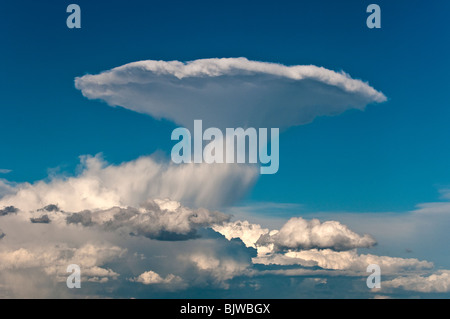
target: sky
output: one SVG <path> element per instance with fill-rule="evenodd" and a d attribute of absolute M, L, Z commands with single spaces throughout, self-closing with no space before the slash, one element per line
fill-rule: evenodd
<path fill-rule="evenodd" d="M 450 297 L 450 259 L 447 247 L 450 206 L 449 89 L 449 27 L 445 20 L 450 6 L 447 2 L 405 1 L 376 1 L 381 9 L 381 30 L 366 27 L 368 1 L 189 1 L 73 1 L 81 7 L 81 29 L 68 29 L 66 8 L 72 1 L 8 1 L 0 4 L 0 125 L 2 154 L 0 162 L 0 259 L 4 259 L 0 285 L 0 297 L 31 297 L 44 286 L 49 296 L 154 297 L 243 297 L 250 293 L 265 298 L 420 297 Z M 237 127 L 248 124 L 258 127 L 280 127 L 279 171 L 272 175 L 259 175 L 254 168 L 243 165 L 176 165 L 170 163 L 171 133 L 178 126 L 189 126 L 198 115 L 218 127 Z M 66 287 L 60 270 L 78 257 L 86 270 L 87 287 L 73 292 Z M 385 288 L 373 292 L 365 286 L 365 263 L 380 263 L 386 274 Z M 35 258 L 44 250 L 53 264 Z M 44 271 L 46 279 L 30 280 Z M 19 289 L 12 286 L 18 282 L 28 282 Z M 54 203 L 59 208 L 39 210 Z M 39 220 L 45 212 L 51 222 Z M 283 71 L 307 78 L 292 78 Z M 168 267 L 176 259 L 180 265 Z"/>

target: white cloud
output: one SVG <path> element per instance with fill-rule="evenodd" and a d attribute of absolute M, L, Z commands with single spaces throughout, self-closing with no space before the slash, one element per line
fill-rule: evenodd
<path fill-rule="evenodd" d="M 380 300 L 387 299 L 393 299 L 389 296 L 383 295 L 376 295 L 372 298 L 374 299 L 378 299 Z"/>
<path fill-rule="evenodd" d="M 229 240 L 236 238 L 241 239 L 246 246 L 256 248 L 256 243 L 261 236 L 269 233 L 269 229 L 263 228 L 259 225 L 250 223 L 247 221 L 234 221 L 236 222 L 231 222 L 220 225 L 214 225 L 212 228 L 223 235 Z"/>
<path fill-rule="evenodd" d="M 265 235 L 258 240 L 257 245 L 265 246 L 273 244 L 275 250 L 292 249 L 330 248 L 334 250 L 347 250 L 355 248 L 370 247 L 377 243 L 370 235 L 359 235 L 352 231 L 347 226 L 335 221 L 326 221 L 322 223 L 317 219 L 313 219 L 308 221 L 300 217 L 296 218 L 291 218 L 277 233 Z"/>
<path fill-rule="evenodd" d="M 402 258 L 369 254 L 358 254 L 356 247 L 369 247 L 375 244 L 375 240 L 369 235 L 360 236 L 352 231 L 345 225 L 335 221 L 326 221 L 322 223 L 315 219 L 308 221 L 300 217 L 291 219 L 282 226 L 280 230 L 273 230 L 263 229 L 260 225 L 240 221 L 212 227 L 217 231 L 222 234 L 229 240 L 233 238 L 240 238 L 247 247 L 256 247 L 258 254 L 252 260 L 252 264 L 311 267 L 319 267 L 324 270 L 340 271 L 340 275 L 348 275 L 367 276 L 366 269 L 369 264 L 377 264 L 381 267 L 383 274 L 397 274 L 407 272 L 428 270 L 433 268 L 433 263 L 412 258 Z M 294 275 L 312 275 L 310 271 L 289 269 L 278 271 L 279 274 Z"/>
<path fill-rule="evenodd" d="M 130 280 L 132 281 L 141 283 L 145 285 L 159 285 L 168 286 L 165 288 L 185 288 L 186 286 L 184 283 L 182 278 L 178 276 L 172 274 L 168 274 L 165 278 L 161 277 L 158 273 L 150 270 L 143 273 L 137 277 Z"/>
<path fill-rule="evenodd" d="M 333 250 L 347 250 L 364 247 L 371 247 L 377 243 L 371 236 L 366 234 L 362 236 L 350 230 L 347 226 L 335 221 L 326 221 L 322 223 L 317 219 L 313 219 L 308 221 L 300 217 L 288 220 L 279 230 L 271 230 L 263 228 L 258 224 L 253 224 L 246 221 L 239 221 L 212 226 L 214 230 L 224 235 L 227 239 L 240 238 L 246 246 L 256 248 L 258 252 L 258 256 L 263 256 L 285 250 L 307 250 L 313 248 L 329 248 Z M 277 254 L 271 258 L 280 258 Z"/>
<path fill-rule="evenodd" d="M 52 276 L 58 281 L 65 281 L 67 277 L 66 267 L 71 264 L 75 264 L 80 265 L 82 278 L 89 281 L 93 278 L 101 279 L 106 278 L 117 278 L 119 274 L 109 269 L 99 267 L 106 263 L 122 256 L 126 251 L 119 247 L 106 244 L 96 244 L 88 243 L 78 248 L 68 246 L 64 243 L 53 245 L 48 245 L 32 246 L 26 248 L 10 249 L 3 248 L 0 252 L 0 261 L 1 259 L 0 269 L 3 272 L 14 270 L 20 270 L 39 269 L 44 271 L 47 275 Z"/>
<path fill-rule="evenodd" d="M 0 206 L 14 206 L 25 211 L 36 210 L 50 204 L 56 204 L 63 210 L 75 212 L 90 209 L 108 209 L 115 206 L 125 207 L 130 206 L 136 207 L 151 198 L 169 198 L 187 203 L 191 206 L 203 207 L 220 206 L 235 200 L 244 194 L 253 184 L 258 176 L 258 167 L 243 165 L 211 164 L 187 164 L 183 165 L 167 164 L 155 161 L 152 157 L 141 157 L 136 160 L 116 165 L 108 165 L 99 156 L 93 157 L 82 157 L 83 170 L 78 176 L 65 178 L 61 177 L 54 177 L 49 182 L 41 181 L 34 184 L 23 183 L 7 190 L 14 193 L 0 198 Z"/>
<path fill-rule="evenodd" d="M 5 287 L 0 295 L 28 297 L 39 296 L 45 291 L 47 296 L 58 297 L 67 277 L 66 266 L 73 263 L 82 266 L 83 294 L 95 293 L 95 289 L 112 289 L 121 285 L 124 281 L 133 286 L 133 293 L 141 290 L 156 296 L 162 291 L 173 293 L 179 290 L 204 288 L 213 289 L 232 289 L 249 278 L 256 282 L 261 292 L 269 288 L 264 286 L 278 280 L 275 276 L 290 277 L 320 277 L 323 283 L 313 280 L 304 281 L 304 287 L 327 289 L 335 284 L 334 279 L 367 276 L 366 268 L 368 264 L 379 264 L 387 287 L 410 290 L 424 280 L 431 289 L 417 292 L 447 292 L 447 287 L 438 281 L 446 282 L 447 271 L 439 271 L 430 276 L 423 276 L 433 270 L 433 263 L 415 258 L 402 258 L 359 253 L 356 248 L 370 246 L 375 242 L 371 236 L 358 234 L 342 223 L 333 221 L 306 220 L 302 218 L 293 218 L 273 230 L 244 220 L 228 222 L 229 215 L 204 209 L 188 208 L 177 201 L 146 198 L 142 205 L 101 209 L 82 210 L 76 213 L 61 210 L 63 201 L 57 202 L 36 200 L 31 211 L 16 210 L 11 206 L 0 211 L 0 226 L 9 233 L 0 242 L 0 286 Z M 445 203 L 433 203 L 420 206 L 413 216 L 422 216 L 424 221 L 433 216 L 447 216 Z M 102 172 L 109 169 L 100 162 L 100 168 L 83 173 L 72 179 L 82 179 L 93 175 L 103 182 L 109 178 L 118 182 L 122 179 L 114 179 Z M 51 181 L 45 184 L 54 189 L 47 194 L 57 194 L 63 199 L 75 200 L 71 192 L 65 193 L 57 188 L 58 184 Z M 38 217 L 47 214 L 52 223 L 46 224 L 31 224 L 30 217 Z M 173 239 L 196 239 L 174 242 Z M 408 216 L 403 216 L 401 220 L 405 222 Z M 105 296 L 104 290 L 98 295 Z M 114 185 L 110 180 L 107 185 Z"/>
<path fill-rule="evenodd" d="M 450 270 L 439 270 L 432 274 L 427 276 L 417 275 L 411 275 L 399 277 L 392 280 L 387 281 L 383 281 L 382 288 L 386 287 L 397 288 L 401 288 L 405 290 L 428 293 L 435 292 L 439 293 L 450 292 Z"/>
<path fill-rule="evenodd" d="M 198 253 L 188 257 L 187 259 L 194 264 L 200 271 L 203 275 L 207 274 L 213 278 L 214 282 L 224 287 L 225 289 L 229 287 L 226 281 L 236 276 L 243 275 L 249 271 L 250 263 L 240 260 L 236 259 L 231 256 L 224 256 L 218 257 L 212 254 Z"/>
<path fill-rule="evenodd" d="M 7 169 L 0 169 L 0 174 L 7 174 L 11 172 L 11 170 Z"/>
<path fill-rule="evenodd" d="M 242 58 L 223 58 L 221 59 L 200 59 L 185 63 L 178 61 L 141 61 L 127 64 L 96 75 L 87 75 L 75 78 L 75 85 L 85 97 L 92 99 L 101 99 L 113 106 L 120 106 L 158 118 L 165 118 L 187 127 L 192 127 L 194 119 L 202 119 L 207 127 L 239 127 L 244 126 L 285 128 L 290 126 L 308 123 L 318 116 L 339 114 L 349 109 L 364 109 L 367 104 L 386 101 L 386 97 L 363 81 L 353 79 L 344 72 L 335 72 L 324 68 L 311 65 L 284 66 L 280 64 L 252 61 Z"/>
<path fill-rule="evenodd" d="M 404 271 L 412 271 L 430 269 L 433 267 L 433 263 L 427 261 L 423 261 L 413 258 L 401 258 L 385 256 L 380 256 L 369 254 L 358 254 L 356 250 L 344 251 L 336 251 L 329 249 L 309 249 L 311 250 L 289 251 L 283 254 L 279 253 L 253 258 L 253 262 L 268 265 L 272 264 L 283 265 L 300 265 L 308 267 L 314 266 L 318 266 L 323 269 L 336 270 L 349 270 L 359 273 L 366 274 L 366 269 L 369 264 L 378 264 L 382 270 L 383 274 L 395 274 Z"/>

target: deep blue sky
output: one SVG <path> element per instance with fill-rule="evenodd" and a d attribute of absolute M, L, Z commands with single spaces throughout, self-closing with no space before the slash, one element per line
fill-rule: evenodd
<path fill-rule="evenodd" d="M 450 185 L 449 60 L 450 55 L 448 14 L 450 7 L 449 1 L 227 1 L 91 1 L 19 1 L 0 3 L 0 88 L 1 92 L 0 113 L 0 169 L 12 169 L 11 173 L 2 177 L 18 182 L 39 180 L 47 177 L 49 169 L 59 167 L 59 172 L 73 173 L 80 155 L 102 153 L 111 164 L 126 161 L 160 150 L 169 153 L 172 146 L 170 134 L 175 125 L 171 123 L 85 99 L 74 87 L 73 78 L 89 73 L 94 74 L 126 63 L 144 59 L 185 61 L 213 57 L 245 57 L 249 59 L 287 64 L 313 64 L 335 70 L 343 70 L 353 77 L 365 80 L 388 97 L 389 101 L 380 105 L 369 106 L 365 112 L 351 111 L 335 117 L 321 118 L 309 125 L 292 128 L 280 136 L 280 170 L 276 175 L 262 176 L 246 200 L 259 201 L 301 203 L 309 210 L 396 211 L 411 209 L 417 203 L 437 200 L 437 189 Z M 371 2 L 379 3 L 382 11 L 382 30 L 371 30 L 366 27 L 366 7 Z M 82 29 L 72 31 L 66 27 L 66 6 L 71 3 L 80 4 L 82 12 Z"/>

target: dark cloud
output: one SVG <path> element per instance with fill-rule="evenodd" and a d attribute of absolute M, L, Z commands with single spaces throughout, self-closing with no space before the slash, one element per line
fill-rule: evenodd
<path fill-rule="evenodd" d="M 74 213 L 68 216 L 66 219 L 67 224 L 80 224 L 84 226 L 90 226 L 94 225 L 93 221 L 92 223 L 91 212 L 87 210 L 85 211 L 77 213 Z"/>
<path fill-rule="evenodd" d="M 10 214 L 14 214 L 18 212 L 20 210 L 13 206 L 8 206 L 0 210 L 0 216 L 4 216 Z"/>
<path fill-rule="evenodd" d="M 51 204 L 49 205 L 48 205 L 42 208 L 37 210 L 38 211 L 55 212 L 59 212 L 60 210 L 60 209 L 57 205 Z"/>
<path fill-rule="evenodd" d="M 110 209 L 97 211 L 92 211 L 86 210 L 81 212 L 73 213 L 66 218 L 66 224 L 80 224 L 86 227 L 93 226 L 98 226 L 104 230 L 111 231 L 119 231 L 134 236 L 143 236 L 152 239 L 168 241 L 177 241 L 198 238 L 197 230 L 203 227 L 207 227 L 229 221 L 231 216 L 223 213 L 210 211 L 206 209 L 191 209 L 181 206 L 178 202 L 168 201 L 148 201 L 139 208 L 130 207 L 126 208 L 114 207 Z"/>
<path fill-rule="evenodd" d="M 51 222 L 51 221 L 47 214 L 45 214 L 40 217 L 36 218 L 30 218 L 31 223 L 38 223 L 47 224 Z"/>

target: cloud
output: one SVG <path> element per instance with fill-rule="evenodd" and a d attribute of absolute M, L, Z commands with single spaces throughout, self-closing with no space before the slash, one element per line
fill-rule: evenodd
<path fill-rule="evenodd" d="M 18 212 L 19 211 L 16 207 L 12 206 L 8 206 L 4 207 L 4 208 L 0 210 L 0 216 L 4 216 L 10 214 L 14 214 Z"/>
<path fill-rule="evenodd" d="M 313 219 L 308 221 L 300 217 L 296 218 L 292 218 L 277 232 L 273 234 L 267 234 L 258 239 L 256 245 L 263 246 L 273 245 L 275 250 L 295 249 L 328 248 L 335 250 L 347 250 L 355 248 L 370 247 L 376 244 L 376 241 L 368 234 L 361 236 L 350 230 L 347 226 L 335 221 L 326 221 L 322 223 L 317 219 Z"/>
<path fill-rule="evenodd" d="M 440 189 L 439 192 L 441 194 L 441 198 L 445 200 L 450 200 L 450 189 L 446 188 L 444 189 Z"/>
<path fill-rule="evenodd" d="M 288 220 L 279 230 L 264 229 L 259 224 L 252 224 L 247 221 L 236 221 L 212 227 L 218 232 L 224 235 L 227 239 L 240 238 L 247 247 L 253 247 L 257 249 L 257 256 L 252 258 L 252 264 L 257 265 L 264 265 L 270 268 L 261 273 L 291 276 L 312 276 L 316 275 L 341 276 L 367 276 L 366 270 L 368 265 L 373 264 L 379 265 L 383 274 L 393 276 L 401 274 L 428 271 L 434 267 L 433 263 L 428 261 L 414 258 L 404 258 L 385 256 L 379 256 L 372 254 L 359 254 L 356 248 L 372 247 L 377 242 L 369 235 L 361 236 L 350 230 L 347 226 L 335 221 L 326 221 L 322 223 L 316 219 L 309 221 L 299 217 Z M 299 268 L 277 269 L 276 266 L 289 267 L 299 266 Z"/>
<path fill-rule="evenodd" d="M 212 228 L 223 235 L 229 240 L 236 238 L 241 239 L 246 246 L 249 247 L 257 248 L 256 243 L 261 236 L 269 233 L 269 229 L 263 228 L 259 225 L 250 223 L 247 221 L 239 221 L 227 223 L 220 225 L 214 225 Z"/>
<path fill-rule="evenodd" d="M 70 247 L 65 244 L 44 246 L 29 248 L 22 248 L 11 250 L 4 249 L 0 251 L 0 260 L 2 260 L 0 268 L 5 274 L 9 271 L 14 270 L 27 270 L 39 268 L 45 272 L 45 274 L 50 275 L 58 281 L 65 281 L 67 277 L 66 267 L 71 264 L 76 264 L 80 266 L 81 270 L 82 279 L 89 281 L 96 281 L 105 282 L 105 278 L 117 278 L 118 274 L 109 269 L 99 267 L 110 261 L 123 255 L 125 251 L 119 247 L 106 244 L 97 245 L 88 243 L 78 248 Z"/>
<path fill-rule="evenodd" d="M 251 265 L 250 260 L 244 260 L 240 259 L 230 256 L 224 256 L 218 257 L 213 254 L 198 253 L 188 257 L 188 260 L 194 264 L 200 272 L 204 275 L 206 274 L 212 278 L 214 283 L 226 288 L 230 287 L 226 282 L 226 281 L 235 277 L 246 274 L 248 272 Z"/>
<path fill-rule="evenodd" d="M 186 203 L 190 206 L 201 207 L 218 207 L 234 201 L 242 196 L 254 183 L 258 175 L 258 167 L 243 165 L 211 164 L 192 164 L 178 165 L 156 161 L 151 157 L 144 157 L 117 165 L 110 165 L 103 161 L 100 156 L 93 157 L 85 156 L 81 158 L 81 173 L 73 177 L 54 177 L 48 181 L 40 181 L 33 184 L 23 183 L 15 186 L 13 193 L 0 198 L 0 206 L 14 206 L 26 211 L 36 210 L 48 205 L 57 205 L 61 210 L 76 212 L 95 209 L 108 209 L 115 206 L 122 207 L 132 206 L 136 207 L 151 198 L 168 198 Z M 4 208 L 0 213 L 12 213 Z"/>
<path fill-rule="evenodd" d="M 57 205 L 51 204 L 49 205 L 48 205 L 44 207 L 37 210 L 39 212 L 59 212 L 60 210 L 60 209 Z"/>
<path fill-rule="evenodd" d="M 6 235 L 0 228 L 0 239 L 3 239 Z"/>
<path fill-rule="evenodd" d="M 386 287 L 395 288 L 401 288 L 405 290 L 428 293 L 435 292 L 439 293 L 450 292 L 450 270 L 439 270 L 429 276 L 413 275 L 399 277 L 389 281 L 384 281 L 382 284 L 382 288 Z"/>
<path fill-rule="evenodd" d="M 0 174 L 7 174 L 11 172 L 13 170 L 5 169 L 0 169 Z"/>
<path fill-rule="evenodd" d="M 393 299 L 389 296 L 381 295 L 376 295 L 372 298 L 375 299 L 380 299 L 378 300 L 387 299 Z"/>
<path fill-rule="evenodd" d="M 4 179 L 0 179 L 0 198 L 4 196 L 9 194 L 14 193 L 14 188 L 15 184 L 8 181 Z"/>
<path fill-rule="evenodd" d="M 253 263 L 269 265 L 271 264 L 282 265 L 300 265 L 308 267 L 317 266 L 323 269 L 336 270 L 349 270 L 358 273 L 366 274 L 366 269 L 369 264 L 378 264 L 382 270 L 383 274 L 396 274 L 402 271 L 411 271 L 432 269 L 433 263 L 427 261 L 423 261 L 413 258 L 403 258 L 384 256 L 380 256 L 369 254 L 363 254 L 359 255 L 356 250 L 344 251 L 336 251 L 329 249 L 309 249 L 311 250 L 293 251 L 289 251 L 285 253 L 279 253 L 263 256 L 259 256 L 253 259 Z"/>
<path fill-rule="evenodd" d="M 164 288 L 170 288 L 174 289 L 174 288 L 178 289 L 185 288 L 186 286 L 181 277 L 172 274 L 168 274 L 165 278 L 161 277 L 158 273 L 150 270 L 145 272 L 141 274 L 137 277 L 130 280 L 131 281 L 141 283 L 145 285 L 161 285 L 166 287 Z"/>
<path fill-rule="evenodd" d="M 118 191 L 114 184 L 122 182 L 118 172 L 131 163 L 115 166 L 107 165 L 98 158 L 91 158 L 96 165 L 90 168 L 86 165 L 79 175 L 71 178 L 55 177 L 48 182 L 18 187 L 17 193 L 28 187 L 47 187 L 46 191 L 34 189 L 36 196 L 29 209 L 21 209 L 19 197 L 9 197 L 10 204 L 2 199 L 3 214 L 0 218 L 0 228 L 8 230 L 8 235 L 1 240 L 0 255 L 0 296 L 38 297 L 43 295 L 51 297 L 74 296 L 74 292 L 68 292 L 64 282 L 67 278 L 66 267 L 70 264 L 81 265 L 83 290 L 79 296 L 162 297 L 180 296 L 206 290 L 220 296 L 230 294 L 259 292 L 261 297 L 273 297 L 276 287 L 294 293 L 301 287 L 310 290 L 312 294 L 325 290 L 336 296 L 345 296 L 345 288 L 331 292 L 344 281 L 367 288 L 362 278 L 367 277 L 366 267 L 370 264 L 380 264 L 386 289 L 413 290 L 411 282 L 422 280 L 429 281 L 430 292 L 447 292 L 436 283 L 433 274 L 445 282 L 445 271 L 433 272 L 434 264 L 426 260 L 378 255 L 374 253 L 360 253 L 359 248 L 378 249 L 372 236 L 356 232 L 346 223 L 324 219 L 291 218 L 272 230 L 269 223 L 264 226 L 244 220 L 230 221 L 231 215 L 202 208 L 191 208 L 176 200 L 139 197 L 140 205 L 131 205 L 92 208 L 72 211 L 65 208 L 76 207 L 76 199 L 83 198 L 73 192 L 79 192 L 86 181 L 98 180 L 100 185 L 121 194 L 121 203 L 132 202 L 125 191 Z M 448 216 L 448 203 L 421 204 L 413 216 L 421 216 L 423 222 L 434 216 Z M 29 222 L 31 218 L 41 219 L 45 214 L 51 222 L 38 225 Z M 104 203 L 116 203 L 100 191 Z M 368 290 L 364 290 L 367 297 L 374 295 Z M 402 216 L 401 221 L 406 222 L 409 216 Z M 69 189 L 65 183 L 78 186 Z M 284 206 L 279 209 L 294 209 L 294 207 Z M 239 210 L 233 210 L 234 214 L 239 215 Z M 88 202 L 93 207 L 96 201 Z M 52 202 L 55 197 L 60 201 Z"/>
<path fill-rule="evenodd" d="M 36 223 L 47 224 L 51 222 L 51 221 L 47 214 L 45 214 L 41 216 L 36 218 L 30 218 L 31 223 Z"/>
<path fill-rule="evenodd" d="M 164 118 L 186 127 L 192 127 L 194 119 L 202 119 L 207 127 L 240 127 L 244 126 L 285 128 L 310 122 L 317 116 L 336 115 L 350 109 L 364 109 L 367 104 L 383 102 L 387 100 L 383 94 L 362 81 L 353 79 L 347 73 L 334 71 L 312 65 L 285 66 L 280 64 L 252 61 L 243 58 L 198 59 L 185 63 L 178 61 L 156 61 L 150 60 L 131 63 L 94 75 L 86 75 L 75 78 L 75 85 L 88 99 L 100 99 L 112 106 L 120 106 L 138 112 L 148 114 L 155 118 Z"/>
<path fill-rule="evenodd" d="M 197 238 L 196 230 L 200 227 L 205 227 L 222 223 L 230 219 L 229 215 L 218 212 L 212 212 L 205 209 L 191 209 L 184 207 L 179 203 L 175 201 L 157 199 L 148 201 L 139 208 L 130 207 L 126 208 L 114 207 L 108 210 L 90 211 L 85 211 L 68 215 L 66 218 L 67 224 L 80 224 L 84 226 L 88 226 L 99 225 L 103 230 L 114 231 L 119 231 L 137 236 L 144 236 L 148 238 L 162 240 L 183 240 Z"/>

